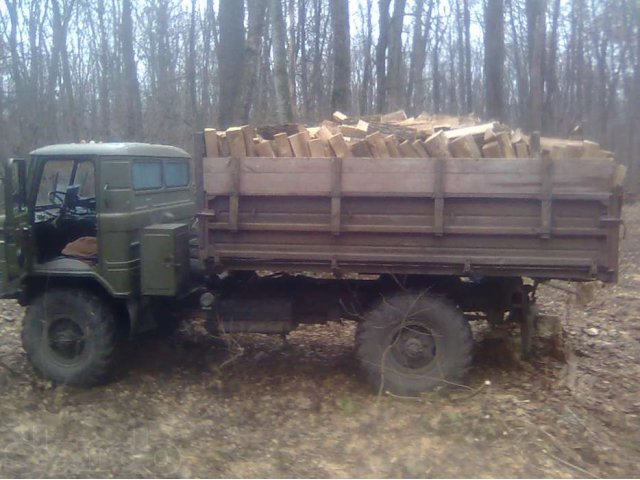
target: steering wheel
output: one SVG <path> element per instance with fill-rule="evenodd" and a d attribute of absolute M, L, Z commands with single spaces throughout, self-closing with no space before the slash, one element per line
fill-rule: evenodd
<path fill-rule="evenodd" d="M 66 196 L 66 192 L 60 191 L 53 191 L 49 193 L 49 200 L 53 205 L 62 207 L 65 203 Z"/>

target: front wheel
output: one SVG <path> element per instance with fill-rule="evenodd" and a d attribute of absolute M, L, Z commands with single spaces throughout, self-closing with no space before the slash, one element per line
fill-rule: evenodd
<path fill-rule="evenodd" d="M 363 371 L 367 379 L 377 391 L 386 390 L 398 395 L 414 396 L 439 386 L 457 384 L 462 381 L 472 362 L 473 339 L 468 323 L 458 309 L 443 299 L 425 294 L 399 294 L 382 300 L 365 318 L 358 326 L 356 333 L 356 352 Z"/>
<path fill-rule="evenodd" d="M 28 307 L 23 321 L 22 338 L 23 347 L 36 370 L 44 376 L 57 384 L 80 386 L 90 386 L 102 383 L 109 379 L 115 364 L 116 354 L 120 341 L 117 321 L 113 309 L 108 301 L 88 291 L 69 288 L 56 288 L 47 291 L 37 297 Z"/>

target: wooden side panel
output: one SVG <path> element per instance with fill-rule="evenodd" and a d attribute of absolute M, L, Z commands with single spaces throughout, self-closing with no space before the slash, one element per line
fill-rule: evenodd
<path fill-rule="evenodd" d="M 606 160 L 564 159 L 559 161 L 522 158 L 500 159 L 417 158 L 378 159 L 370 158 L 318 158 L 205 158 L 203 164 L 207 209 L 216 216 L 202 223 L 209 241 L 205 253 L 230 269 L 336 270 L 376 273 L 391 272 L 458 274 L 515 275 L 583 279 L 598 275 L 603 280 L 613 279 L 617 268 L 617 258 L 613 255 L 611 222 L 602 220 L 614 216 L 610 207 L 615 164 Z"/>

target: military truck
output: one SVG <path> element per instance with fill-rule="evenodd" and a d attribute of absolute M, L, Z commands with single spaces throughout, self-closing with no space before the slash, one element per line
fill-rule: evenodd
<path fill-rule="evenodd" d="M 157 325 L 170 325 L 181 318 L 202 318 L 211 332 L 230 334 L 240 332 L 285 335 L 300 325 L 344 319 L 357 321 L 356 357 L 372 387 L 408 396 L 463 380 L 472 360 L 473 343 L 469 320 L 484 319 L 495 325 L 510 322 L 521 323 L 524 353 L 530 351 L 537 285 L 549 279 L 615 282 L 617 277 L 621 192 L 615 181 L 615 164 L 606 160 L 572 159 L 557 161 L 544 155 L 529 159 L 329 158 L 202 158 L 203 136 L 196 134 L 193 157 L 176 147 L 133 143 L 53 145 L 33 151 L 28 160 L 14 159 L 4 162 L 4 210 L 0 266 L 2 295 L 27 307 L 22 329 L 23 347 L 36 370 L 57 384 L 88 386 L 109 380 L 119 358 L 119 348 L 126 339 Z"/>

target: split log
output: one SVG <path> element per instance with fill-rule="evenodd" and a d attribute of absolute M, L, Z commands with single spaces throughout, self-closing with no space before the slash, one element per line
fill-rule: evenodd
<path fill-rule="evenodd" d="M 228 142 L 229 148 L 229 155 L 232 157 L 243 157 L 247 156 L 247 153 L 245 145 L 245 138 L 242 127 L 232 127 L 226 130 L 226 137 Z"/>
<path fill-rule="evenodd" d="M 455 139 L 449 143 L 449 150 L 454 158 L 481 158 L 482 154 L 472 135 L 467 135 Z"/>
<path fill-rule="evenodd" d="M 500 129 L 500 125 L 496 122 L 492 122 L 485 124 L 453 129 L 445 132 L 446 137 L 450 140 L 453 140 L 465 136 L 469 135 L 474 136 L 483 136 L 483 139 L 487 131 L 493 131 L 497 133 Z"/>
<path fill-rule="evenodd" d="M 389 153 L 392 158 L 398 158 L 403 157 L 399 150 L 399 145 L 398 141 L 396 137 L 390 135 L 384 139 L 387 149 Z"/>
<path fill-rule="evenodd" d="M 341 123 L 342 123 L 346 122 L 349 118 L 348 116 L 343 113 L 339 111 L 337 111 L 333 113 L 333 118 L 336 122 Z"/>
<path fill-rule="evenodd" d="M 382 123 L 391 123 L 400 122 L 408 119 L 407 118 L 406 114 L 403 110 L 399 110 L 395 112 L 394 112 L 384 115 L 382 115 L 381 120 Z"/>
<path fill-rule="evenodd" d="M 320 128 L 317 135 L 319 139 L 323 140 L 323 141 L 328 143 L 329 141 L 336 133 L 334 133 L 326 126 L 324 125 L 320 127 Z"/>
<path fill-rule="evenodd" d="M 354 157 L 342 134 L 337 134 L 330 138 L 329 143 L 334 152 L 335 156 L 339 158 L 349 158 Z"/>
<path fill-rule="evenodd" d="M 412 147 L 417 153 L 419 158 L 429 158 L 430 155 L 426 149 L 425 145 L 422 141 L 418 140 L 416 140 L 412 143 Z"/>
<path fill-rule="evenodd" d="M 361 130 L 356 127 L 348 125 L 342 125 L 338 128 L 341 134 L 346 137 L 359 138 L 361 139 L 367 137 L 367 132 Z"/>
<path fill-rule="evenodd" d="M 230 155 L 228 140 L 226 136 L 226 132 L 217 132 L 218 138 L 218 145 L 220 156 L 221 157 L 229 157 Z"/>
<path fill-rule="evenodd" d="M 274 150 L 270 141 L 262 139 L 258 139 L 258 141 L 254 143 L 254 149 L 257 156 L 262 157 L 268 158 L 272 158 L 276 157 Z"/>
<path fill-rule="evenodd" d="M 308 143 L 309 148 L 311 157 L 327 157 L 327 151 L 325 143 L 322 139 L 316 138 L 318 139 L 311 139 Z"/>
<path fill-rule="evenodd" d="M 500 158 L 502 155 L 502 150 L 498 141 L 494 140 L 483 145 L 482 149 L 482 153 L 484 158 Z"/>
<path fill-rule="evenodd" d="M 500 146 L 502 153 L 501 157 L 508 158 L 515 158 L 516 156 L 515 152 L 512 145 L 510 136 L 508 132 L 501 132 L 496 135 L 496 140 Z"/>
<path fill-rule="evenodd" d="M 305 131 L 289 137 L 289 142 L 293 151 L 295 157 L 310 157 L 311 155 L 309 145 L 309 141 L 310 139 L 309 134 L 305 129 Z"/>
<path fill-rule="evenodd" d="M 278 157 L 293 157 L 294 154 L 289 141 L 289 138 L 286 133 L 279 133 L 274 136 L 274 148 L 275 152 Z"/>
<path fill-rule="evenodd" d="M 368 144 L 372 154 L 374 158 L 390 158 L 390 154 L 386 145 L 385 140 L 385 135 L 380 132 L 375 132 L 375 133 L 368 135 L 365 139 Z"/>
<path fill-rule="evenodd" d="M 413 147 L 410 142 L 405 140 L 406 141 L 401 142 L 398 147 L 403 157 L 410 158 L 417 158 L 421 156 L 418 153 Z"/>
<path fill-rule="evenodd" d="M 446 136 L 446 132 L 441 131 L 436 133 L 435 133 L 426 140 L 424 145 L 426 150 L 431 157 L 440 158 L 447 158 L 451 157 L 448 144 L 448 140 Z"/>
<path fill-rule="evenodd" d="M 364 140 L 359 140 L 352 144 L 350 147 L 352 153 L 354 157 L 366 158 L 373 157 L 367 142 Z"/>

